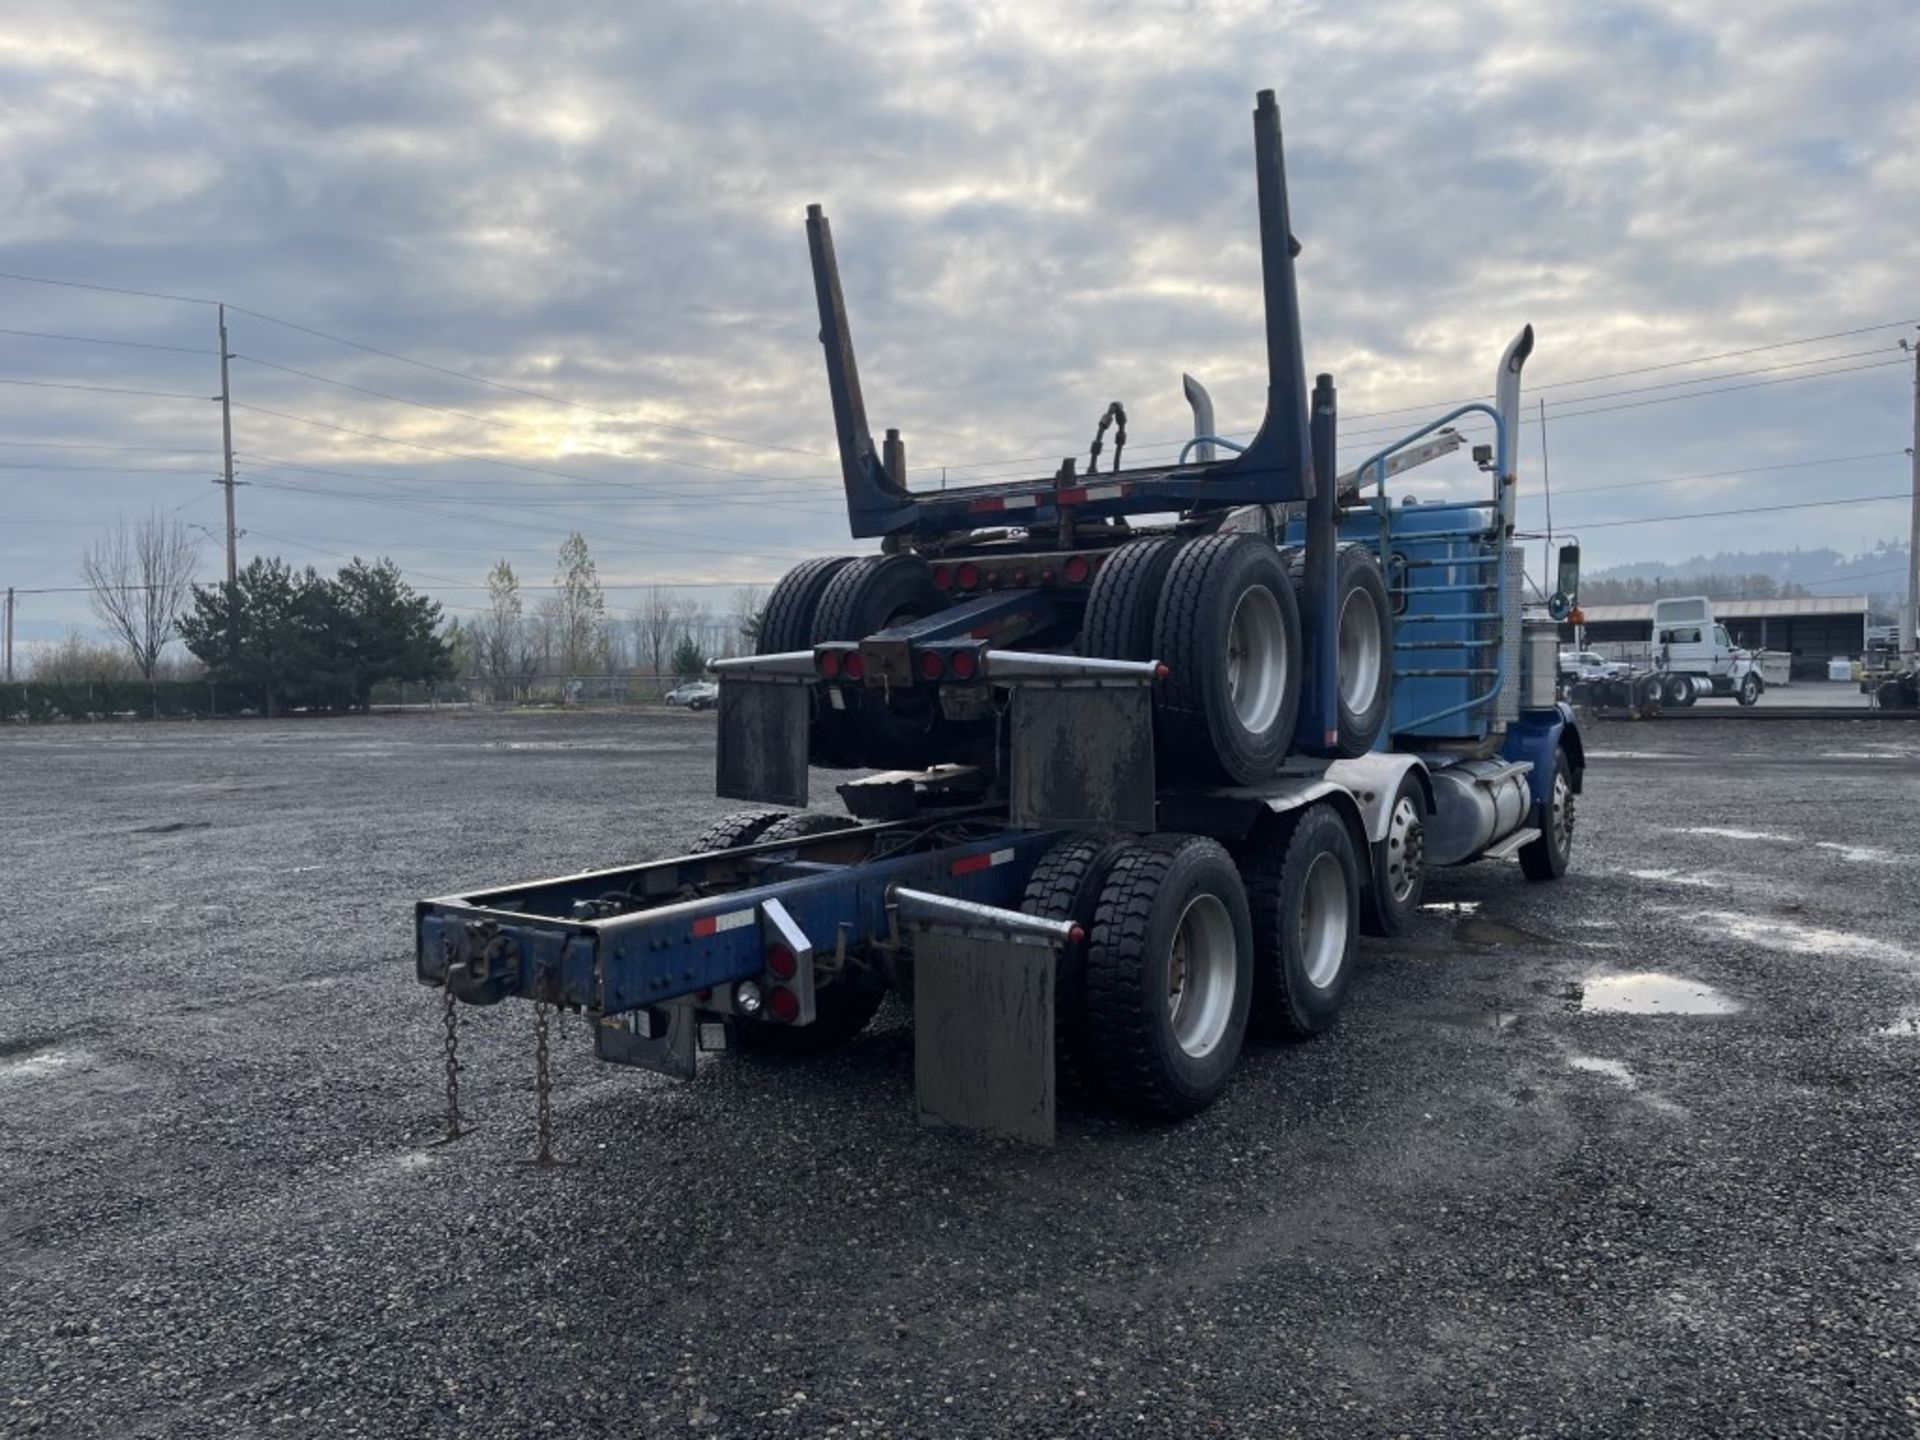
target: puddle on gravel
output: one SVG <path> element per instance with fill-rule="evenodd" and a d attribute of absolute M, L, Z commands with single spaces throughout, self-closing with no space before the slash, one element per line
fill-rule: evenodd
<path fill-rule="evenodd" d="M 1636 1083 L 1632 1073 L 1623 1062 L 1584 1055 L 1568 1055 L 1567 1062 L 1571 1068 L 1585 1072 L 1601 1074 L 1631 1088 Z"/>
<path fill-rule="evenodd" d="M 1420 907 L 1423 912 L 1460 917 L 1472 916 L 1478 913 L 1482 902 L 1474 900 L 1465 901 L 1424 902 Z"/>
<path fill-rule="evenodd" d="M 1816 848 L 1838 854 L 1842 859 L 1855 863 L 1888 864 L 1899 863 L 1899 857 L 1882 850 L 1833 842 L 1816 842 Z"/>
<path fill-rule="evenodd" d="M 1875 1034 L 1884 1037 L 1907 1039 L 1920 1039 L 1920 1006 L 1905 1007 L 1893 1021 L 1876 1029 Z"/>
<path fill-rule="evenodd" d="M 0 1061 L 0 1082 L 39 1079 L 72 1067 L 85 1056 L 82 1051 L 52 1049 L 26 1055 L 16 1059 Z"/>
<path fill-rule="evenodd" d="M 1858 934 L 1726 912 L 1707 911 L 1696 917 L 1703 933 L 1793 953 L 1821 955 L 1852 955 L 1910 966 L 1920 957 L 1895 945 Z"/>
<path fill-rule="evenodd" d="M 1795 844 L 1794 837 L 1774 833 L 1741 829 L 1729 827 L 1700 826 L 1676 828 L 1675 833 L 1723 838 L 1737 840 Z"/>
<path fill-rule="evenodd" d="M 1461 943 L 1482 946 L 1548 944 L 1549 940 L 1545 937 L 1485 916 L 1475 916 L 1455 925 L 1452 938 Z"/>
<path fill-rule="evenodd" d="M 1631 869 L 1625 872 L 1630 877 L 1654 883 L 1697 888 L 1722 888 L 1722 883 L 1700 875 L 1668 869 Z"/>
<path fill-rule="evenodd" d="M 1593 976 L 1582 982 L 1576 1006 L 1581 1012 L 1696 1016 L 1733 1013 L 1741 1008 L 1739 1003 L 1709 985 L 1667 973 L 1647 971 Z"/>

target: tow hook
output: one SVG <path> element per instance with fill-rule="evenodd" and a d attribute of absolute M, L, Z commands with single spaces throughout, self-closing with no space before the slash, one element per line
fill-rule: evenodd
<path fill-rule="evenodd" d="M 473 1005 L 492 1005 L 518 990 L 519 974 L 517 947 L 512 938 L 501 933 L 493 922 L 483 921 L 463 927 L 458 938 L 448 937 L 445 946 L 445 985 L 449 992 L 462 1003 Z"/>

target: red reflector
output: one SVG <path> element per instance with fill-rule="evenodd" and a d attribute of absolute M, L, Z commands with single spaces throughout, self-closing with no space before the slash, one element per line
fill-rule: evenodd
<path fill-rule="evenodd" d="M 1068 558 L 1064 566 L 1064 573 L 1068 582 L 1075 584 L 1083 583 L 1088 579 L 1091 568 L 1089 563 L 1084 557 L 1076 555 Z"/>
<path fill-rule="evenodd" d="M 967 562 L 959 565 L 954 573 L 955 581 L 962 590 L 972 590 L 978 586 L 980 579 L 980 573 L 977 565 Z"/>
<path fill-rule="evenodd" d="M 927 681 L 937 681 L 941 679 L 946 668 L 938 652 L 929 650 L 918 653 L 917 668 L 921 678 Z"/>
<path fill-rule="evenodd" d="M 1012 578 L 1012 585 L 1017 588 L 1026 586 L 1028 579 L 1027 573 L 1023 568 L 1014 572 Z"/>
<path fill-rule="evenodd" d="M 800 1002 L 794 991 L 775 985 L 767 997 L 766 1003 L 768 1011 L 775 1020 L 790 1023 L 798 1019 L 800 1012 Z"/>
<path fill-rule="evenodd" d="M 1069 505 L 1083 503 L 1087 498 L 1087 492 L 1085 488 L 1071 488 L 1056 492 L 1055 500 L 1058 505 Z"/>
<path fill-rule="evenodd" d="M 1068 938 L 1070 944 L 1081 944 L 1086 938 L 1086 933 L 1083 927 L 1077 923 L 1072 925 Z"/>
<path fill-rule="evenodd" d="M 778 979 L 783 980 L 791 979 L 797 972 L 798 966 L 797 957 L 787 945 L 777 943 L 767 948 L 765 959 L 768 972 Z"/>
<path fill-rule="evenodd" d="M 948 658 L 948 672 L 953 678 L 964 681 L 972 679 L 978 671 L 978 661 L 975 652 L 968 650 L 956 650 Z"/>
<path fill-rule="evenodd" d="M 841 666 L 842 672 L 848 680 L 858 681 L 862 679 L 864 672 L 864 663 L 860 654 L 856 651 L 847 653 Z"/>
<path fill-rule="evenodd" d="M 977 872 L 992 866 L 992 856 L 989 852 L 955 861 L 952 865 L 950 872 L 954 877 Z"/>
<path fill-rule="evenodd" d="M 931 572 L 931 579 L 936 588 L 943 590 L 949 589 L 952 584 L 952 573 L 947 565 L 936 565 Z"/>
<path fill-rule="evenodd" d="M 691 927 L 691 934 L 696 938 L 703 938 L 711 936 L 717 932 L 717 918 L 712 916 L 698 918 Z"/>
<path fill-rule="evenodd" d="M 820 674 L 827 679 L 835 679 L 841 671 L 841 659 L 838 652 L 830 650 L 823 650 L 816 653 L 816 665 Z"/>
<path fill-rule="evenodd" d="M 1053 585 L 1055 581 L 1055 572 L 1050 568 L 1046 568 L 1041 571 L 1040 578 L 1041 585 L 1049 586 Z"/>
<path fill-rule="evenodd" d="M 1164 663 L 1160 663 L 1156 665 L 1155 674 L 1155 680 L 1165 680 L 1170 674 L 1170 668 Z"/>

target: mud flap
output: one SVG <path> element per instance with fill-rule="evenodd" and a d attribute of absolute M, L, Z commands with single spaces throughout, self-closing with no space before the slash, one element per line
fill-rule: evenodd
<path fill-rule="evenodd" d="M 604 1061 L 645 1069 L 677 1079 L 690 1080 L 696 1075 L 696 1012 L 688 1005 L 649 1007 L 616 1015 L 596 1015 L 593 1025 L 596 1057 Z"/>
<path fill-rule="evenodd" d="M 1151 688 L 1143 684 L 1093 684 L 1082 680 L 1051 684 L 1028 682 L 1014 690 L 1011 729 L 1011 804 L 1013 824 L 1025 828 L 1154 830 L 1155 784 Z"/>
<path fill-rule="evenodd" d="M 914 1014 L 916 1105 L 922 1124 L 955 1126 L 1039 1145 L 1051 1145 L 1055 1135 L 1055 950 L 1051 945 L 1027 939 L 989 938 L 949 927 L 930 927 L 914 936 Z"/>
<path fill-rule="evenodd" d="M 808 804 L 808 735 L 811 683 L 784 677 L 739 678 L 725 675 L 719 680 L 718 729 L 716 752 L 716 796 L 724 799 L 802 809 Z"/>

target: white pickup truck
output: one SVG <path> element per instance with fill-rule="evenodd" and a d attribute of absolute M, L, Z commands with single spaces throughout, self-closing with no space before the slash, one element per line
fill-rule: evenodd
<path fill-rule="evenodd" d="M 1660 696 L 1665 705 L 1684 707 L 1708 696 L 1733 697 L 1743 706 L 1755 705 L 1766 686 L 1755 653 L 1735 646 L 1725 626 L 1715 621 L 1711 600 L 1705 596 L 1655 600 L 1653 610 L 1651 643 L 1655 669 L 1665 675 Z"/>

